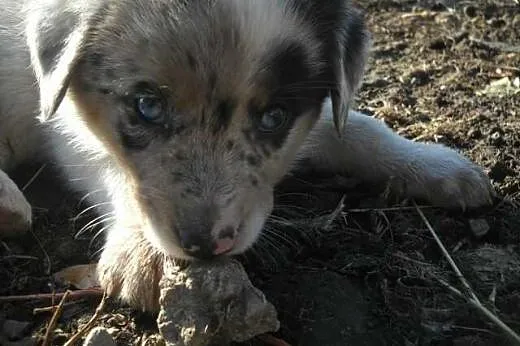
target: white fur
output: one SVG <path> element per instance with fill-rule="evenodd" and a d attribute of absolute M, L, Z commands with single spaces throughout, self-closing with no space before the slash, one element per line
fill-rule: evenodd
<path fill-rule="evenodd" d="M 386 182 L 395 177 L 406 185 L 406 196 L 425 199 L 436 205 L 444 207 L 477 207 L 491 203 L 494 192 L 488 178 L 479 167 L 454 150 L 440 144 L 417 143 L 400 136 L 391 130 L 381 120 L 356 112 L 350 112 L 342 139 L 335 133 L 332 122 L 332 103 L 326 101 L 321 119 L 308 138 L 298 157 L 299 161 L 309 163 L 323 170 L 351 175 L 367 182 Z"/>

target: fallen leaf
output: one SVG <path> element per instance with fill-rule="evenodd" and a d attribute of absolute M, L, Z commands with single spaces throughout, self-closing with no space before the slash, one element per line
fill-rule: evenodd
<path fill-rule="evenodd" d="M 54 274 L 54 279 L 63 284 L 67 285 L 71 285 L 78 289 L 87 289 L 92 288 L 99 287 L 99 283 L 97 275 L 97 263 L 92 263 L 94 264 L 79 265 L 68 267 Z"/>

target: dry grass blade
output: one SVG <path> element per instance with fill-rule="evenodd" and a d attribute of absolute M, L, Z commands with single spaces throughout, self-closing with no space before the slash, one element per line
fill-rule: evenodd
<path fill-rule="evenodd" d="M 474 299 L 469 299 L 459 290 L 440 278 L 436 278 L 438 282 L 449 290 L 456 295 L 462 298 L 467 300 L 472 306 L 480 311 L 488 318 L 505 332 L 514 340 L 520 345 L 520 336 L 508 326 L 494 314 L 488 309 L 479 302 L 472 300 Z"/>
<path fill-rule="evenodd" d="M 99 319 L 103 310 L 108 296 L 107 297 L 106 291 L 105 291 L 101 300 L 101 301 L 97 307 L 94 314 L 88 322 L 75 334 L 63 345 L 65 346 L 72 346 L 94 327 L 95 322 Z"/>
<path fill-rule="evenodd" d="M 501 329 L 519 345 L 520 345 L 520 336 L 489 310 L 481 303 L 468 282 L 441 241 L 433 227 L 419 207 L 413 202 L 419 215 L 436 241 L 443 254 L 448 261 L 466 290 L 468 294 L 465 294 L 445 281 L 439 278 L 436 278 L 438 282 L 453 293 L 469 302 L 472 306 L 478 310 Z"/>
<path fill-rule="evenodd" d="M 431 224 L 422 211 L 417 205 L 414 200 L 413 203 L 416 208 L 416 210 L 434 238 L 437 244 L 445 257 L 456 274 L 458 279 L 459 279 L 466 290 L 467 294 L 469 294 L 476 302 L 481 303 L 471 287 L 469 283 L 464 276 L 447 250 L 442 242 L 433 228 Z"/>
<path fill-rule="evenodd" d="M 29 180 L 21 189 L 22 192 L 25 192 L 28 187 L 39 177 L 45 168 L 47 164 L 43 164 L 35 173 Z"/>

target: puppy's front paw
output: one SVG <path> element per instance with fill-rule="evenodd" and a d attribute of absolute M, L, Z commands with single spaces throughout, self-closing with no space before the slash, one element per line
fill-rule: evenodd
<path fill-rule="evenodd" d="M 32 216 L 31 207 L 20 190 L 7 174 L 0 170 L 0 238 L 2 237 L 13 236 L 26 231 L 30 228 Z"/>
<path fill-rule="evenodd" d="M 482 207 L 492 205 L 496 195 L 490 180 L 481 168 L 455 151 L 441 145 L 429 144 L 422 147 L 420 152 L 416 154 L 413 165 L 408 167 L 410 179 L 406 182 L 408 194 L 412 197 L 425 200 L 436 206 L 447 208 L 460 208 L 464 209 Z"/>
<path fill-rule="evenodd" d="M 141 231 L 133 230 L 126 230 L 117 235 L 110 234 L 97 267 L 99 281 L 102 288 L 106 290 L 109 295 L 118 299 L 136 309 L 149 312 L 157 312 L 159 308 L 159 297 L 160 293 L 159 282 L 163 273 L 163 255 L 153 248 L 151 244 L 143 238 Z"/>

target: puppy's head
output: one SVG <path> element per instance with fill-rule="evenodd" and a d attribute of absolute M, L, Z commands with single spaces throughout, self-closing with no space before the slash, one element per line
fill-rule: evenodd
<path fill-rule="evenodd" d="M 102 158 L 121 179 L 122 184 L 110 183 L 115 199 L 126 201 L 126 217 L 134 216 L 151 242 L 171 255 L 184 258 L 205 257 L 243 252 L 255 241 L 272 207 L 272 189 L 288 170 L 299 148 L 320 115 L 322 104 L 327 97 L 332 97 L 335 126 L 342 131 L 351 98 L 362 76 L 368 39 L 360 18 L 345 0 L 222 0 L 200 1 L 163 0 L 96 0 L 87 2 L 78 0 L 48 0 L 29 7 L 27 18 L 27 35 L 34 67 L 41 90 L 41 117 L 45 120 L 54 116 L 81 150 L 90 151 Z"/>

